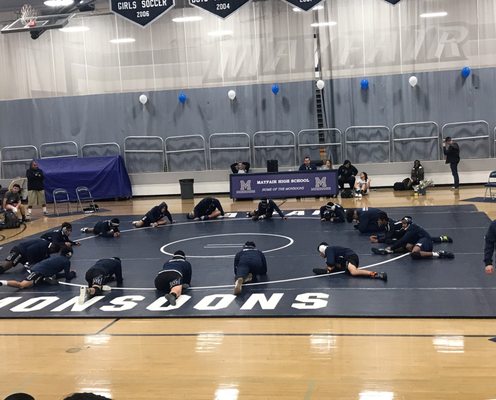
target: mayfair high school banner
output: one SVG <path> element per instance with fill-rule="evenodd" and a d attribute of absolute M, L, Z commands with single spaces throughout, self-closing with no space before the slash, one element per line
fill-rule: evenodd
<path fill-rule="evenodd" d="M 319 170 L 315 171 L 304 171 L 269 173 L 245 174 L 230 174 L 230 198 L 237 199 L 272 198 L 301 197 L 308 197 L 337 195 L 337 170 Z"/>

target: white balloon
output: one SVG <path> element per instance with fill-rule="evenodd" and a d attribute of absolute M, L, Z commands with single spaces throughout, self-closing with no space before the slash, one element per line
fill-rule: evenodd
<path fill-rule="evenodd" d="M 322 90 L 324 88 L 325 84 L 326 83 L 322 80 L 318 80 L 316 83 L 317 88 L 320 90 Z"/>
<path fill-rule="evenodd" d="M 144 94 L 143 94 L 139 96 L 139 100 L 141 104 L 145 105 L 147 103 L 148 99 L 146 95 Z"/>
<path fill-rule="evenodd" d="M 417 77 L 415 76 L 411 76 L 409 79 L 409 84 L 413 87 L 415 87 L 417 85 L 418 81 Z"/>
<path fill-rule="evenodd" d="M 236 91 L 234 90 L 229 90 L 228 93 L 228 97 L 230 100 L 234 100 L 236 96 Z"/>

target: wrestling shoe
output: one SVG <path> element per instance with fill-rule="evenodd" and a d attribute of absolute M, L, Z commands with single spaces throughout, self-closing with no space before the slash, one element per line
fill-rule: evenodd
<path fill-rule="evenodd" d="M 446 235 L 443 235 L 441 236 L 440 237 L 441 242 L 452 243 L 453 243 L 452 237 L 451 239 L 450 237 Z"/>
<path fill-rule="evenodd" d="M 112 288 L 111 287 L 107 285 L 103 285 L 102 287 L 102 291 L 104 291 L 108 292 L 112 290 Z"/>
<path fill-rule="evenodd" d="M 453 253 L 446 251 L 439 251 L 438 254 L 439 254 L 439 258 L 453 259 L 455 257 Z"/>
<path fill-rule="evenodd" d="M 45 277 L 44 279 L 43 277 L 43 282 L 49 285 L 58 285 L 59 283 L 59 281 L 54 277 Z"/>
<path fill-rule="evenodd" d="M 169 293 L 164 296 L 166 300 L 166 305 L 176 306 L 176 297 L 173 293 Z"/>
<path fill-rule="evenodd" d="M 388 276 L 387 278 L 387 273 L 383 272 L 377 272 L 371 277 L 374 279 L 379 279 L 384 281 L 387 282 Z"/>
<path fill-rule="evenodd" d="M 315 275 L 323 275 L 328 273 L 328 270 L 325 268 L 315 268 L 312 270 Z"/>
<path fill-rule="evenodd" d="M 242 283 L 247 283 L 252 282 L 253 278 L 253 277 L 252 273 L 248 273 L 246 277 L 244 278 L 244 282 Z"/>
<path fill-rule="evenodd" d="M 233 294 L 237 296 L 237 295 L 241 294 L 242 288 L 243 282 L 244 284 L 244 279 L 241 277 L 236 279 L 234 287 L 234 290 Z"/>
<path fill-rule="evenodd" d="M 392 254 L 393 252 L 392 250 L 388 250 L 384 248 L 371 248 L 372 253 L 379 255 L 385 255 Z"/>
<path fill-rule="evenodd" d="M 88 232 L 88 228 L 86 227 L 82 227 L 80 231 L 83 233 L 87 233 Z M 133 223 L 134 225 L 134 222 Z"/>
<path fill-rule="evenodd" d="M 90 297 L 89 288 L 84 286 L 80 286 L 80 293 L 78 299 L 78 303 L 79 305 L 83 305 Z"/>
<path fill-rule="evenodd" d="M 182 289 L 185 290 L 189 289 L 190 287 L 190 285 L 186 283 L 182 284 Z"/>

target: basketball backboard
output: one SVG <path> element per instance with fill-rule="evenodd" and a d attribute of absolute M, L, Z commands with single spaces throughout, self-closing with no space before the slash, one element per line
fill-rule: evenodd
<path fill-rule="evenodd" d="M 47 15 L 33 16 L 20 18 L 8 25 L 1 29 L 1 34 L 12 33 L 30 31 L 54 29 L 58 29 L 62 28 L 67 25 L 69 21 L 75 14 L 71 14 Z"/>

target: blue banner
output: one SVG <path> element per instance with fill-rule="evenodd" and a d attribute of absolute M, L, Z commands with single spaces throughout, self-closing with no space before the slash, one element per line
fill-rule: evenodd
<path fill-rule="evenodd" d="M 337 170 L 319 170 L 315 171 L 302 171 L 270 173 L 244 174 L 230 174 L 230 197 L 236 199 L 275 198 L 327 196 L 338 194 L 337 179 Z"/>

